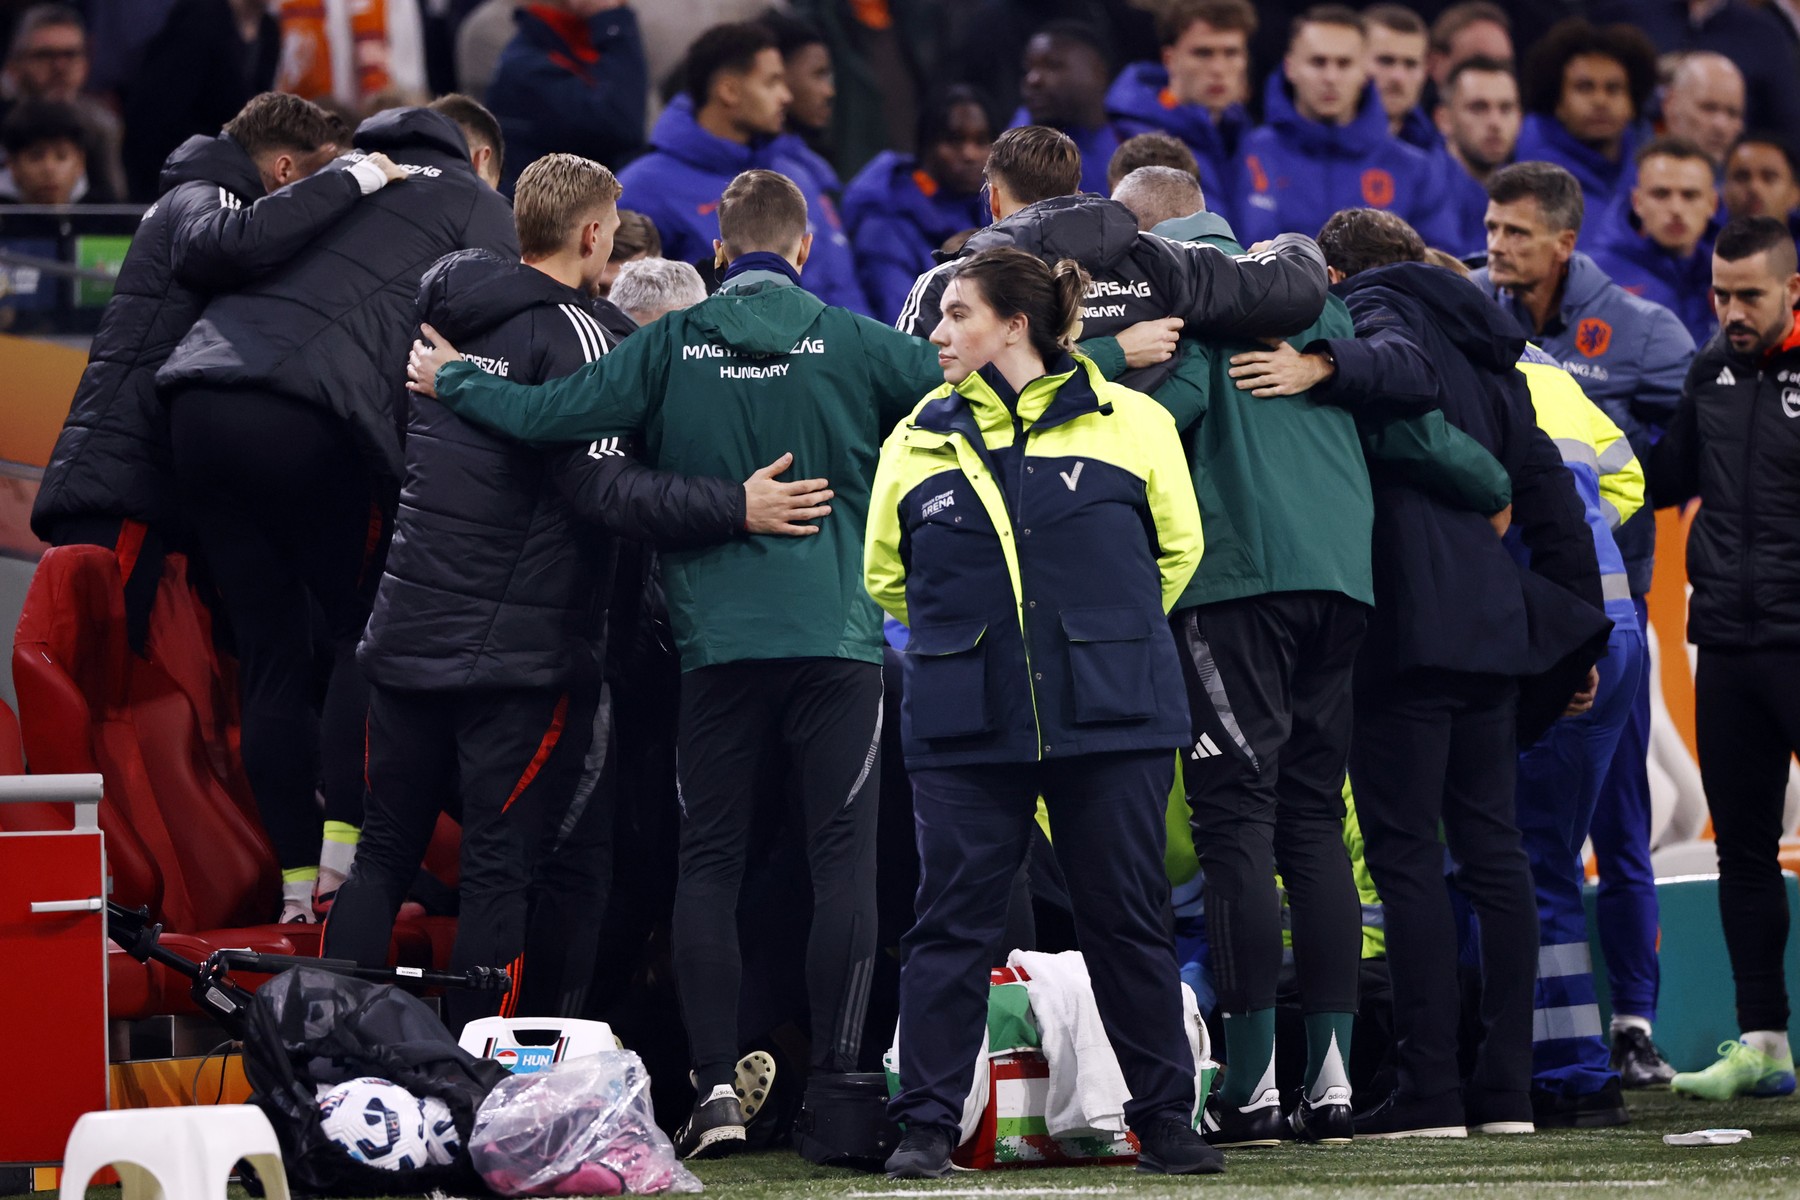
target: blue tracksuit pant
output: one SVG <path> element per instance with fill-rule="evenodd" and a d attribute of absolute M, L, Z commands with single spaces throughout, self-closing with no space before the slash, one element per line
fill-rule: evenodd
<path fill-rule="evenodd" d="M 1588 1095 L 1601 1089 L 1613 1076 L 1594 986 L 1582 892 L 1584 876 L 1581 854 L 1600 794 L 1637 696 L 1647 657 L 1642 632 L 1616 629 L 1599 664 L 1600 684 L 1594 708 L 1582 716 L 1560 720 L 1519 758 L 1516 814 L 1532 871 L 1539 912 L 1540 946 L 1533 1019 L 1533 1086 L 1565 1095 Z"/>
<path fill-rule="evenodd" d="M 1612 1011 L 1655 1020 L 1659 985 L 1658 942 L 1659 916 L 1650 852 L 1651 801 L 1647 773 L 1650 709 L 1651 672 L 1647 663 L 1596 808 L 1590 832 L 1599 870 L 1596 922 L 1609 978 Z M 1635 600 L 1640 629 L 1648 629 L 1647 609 L 1643 598 Z"/>

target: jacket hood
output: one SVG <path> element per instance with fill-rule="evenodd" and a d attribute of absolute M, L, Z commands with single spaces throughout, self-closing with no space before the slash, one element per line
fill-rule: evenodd
<path fill-rule="evenodd" d="M 252 158 L 228 135 L 222 133 L 215 136 L 194 135 L 171 152 L 164 164 L 159 177 L 159 192 L 164 193 L 184 183 L 197 182 L 215 183 L 242 197 L 261 197 L 266 189 Z"/>
<path fill-rule="evenodd" d="M 1156 225 L 1150 232 L 1173 241 L 1193 242 L 1203 239 L 1225 240 L 1237 244 L 1237 238 L 1228 221 L 1216 213 L 1201 211 L 1185 217 L 1170 219 Z"/>
<path fill-rule="evenodd" d="M 665 108 L 653 128 L 650 141 L 653 148 L 697 169 L 720 175 L 734 176 L 758 164 L 758 146 L 754 143 L 746 147 L 716 136 L 698 125 L 690 96 L 684 95 L 678 97 Z"/>
<path fill-rule="evenodd" d="M 1577 139 L 1552 115 L 1533 113 L 1524 118 L 1513 161 L 1548 160 L 1567 169 L 1578 179 L 1585 194 L 1608 196 L 1635 177 L 1634 157 L 1645 136 L 1643 123 L 1628 124 L 1624 134 L 1619 162 L 1612 162 L 1598 151 Z"/>
<path fill-rule="evenodd" d="M 1592 303 L 1606 287 L 1613 282 L 1608 274 L 1585 252 L 1577 251 L 1572 255 L 1563 291 L 1562 308 L 1583 307 Z"/>
<path fill-rule="evenodd" d="M 827 305 L 802 288 L 771 280 L 766 282 L 746 282 L 737 287 L 729 286 L 687 312 L 694 326 L 712 340 L 752 355 L 782 355 L 790 353 Z M 753 271 L 740 278 L 750 280 L 756 276 Z"/>
<path fill-rule="evenodd" d="M 1053 197 L 1028 206 L 969 238 L 963 257 L 988 249 L 1010 246 L 1025 250 L 1051 263 L 1063 258 L 1075 259 L 1091 272 L 1108 270 L 1129 255 L 1139 235 L 1136 218 L 1128 208 L 1103 196 L 1085 194 Z"/>
<path fill-rule="evenodd" d="M 917 159 L 897 151 L 883 151 L 853 179 L 843 195 L 843 219 L 846 226 L 853 229 L 870 216 L 901 214 L 935 244 L 967 228 L 983 226 L 987 221 L 978 195 L 960 195 L 942 190 L 935 180 L 925 177 L 933 193 L 929 195 L 919 180 L 921 172 Z"/>
<path fill-rule="evenodd" d="M 465 161 L 469 158 L 469 150 L 460 128 L 446 116 L 424 107 L 406 107 L 380 112 L 361 123 L 354 133 L 354 144 L 358 149 L 388 153 L 425 149 L 435 150 Z"/>
<path fill-rule="evenodd" d="M 1166 69 L 1154 61 L 1131 64 L 1116 79 L 1106 97 L 1107 115 L 1117 120 L 1152 126 L 1170 133 L 1191 145 L 1222 151 L 1222 133 L 1248 124 L 1248 112 L 1240 105 L 1234 104 L 1225 110 L 1216 123 L 1204 106 L 1180 104 L 1168 90 L 1169 78 Z"/>
<path fill-rule="evenodd" d="M 1356 115 L 1347 126 L 1331 126 L 1303 117 L 1295 106 L 1284 68 L 1278 68 L 1268 79 L 1265 90 L 1265 113 L 1269 124 L 1308 157 L 1328 156 L 1365 157 L 1375 152 L 1390 136 L 1386 115 L 1373 82 L 1365 85 Z"/>
<path fill-rule="evenodd" d="M 1448 271 L 1421 263 L 1401 262 L 1361 272 L 1331 289 L 1344 300 L 1367 289 L 1382 289 L 1409 298 L 1429 313 L 1432 321 L 1471 362 L 1490 370 L 1503 371 L 1515 366 L 1528 340 L 1514 327 L 1509 317 L 1483 293 L 1482 289 Z"/>
<path fill-rule="evenodd" d="M 579 293 L 537 269 L 484 250 L 462 250 L 440 259 L 424 275 L 416 298 L 420 318 L 442 332 L 452 342 L 479 336 L 524 311 L 543 304 L 587 302 Z"/>

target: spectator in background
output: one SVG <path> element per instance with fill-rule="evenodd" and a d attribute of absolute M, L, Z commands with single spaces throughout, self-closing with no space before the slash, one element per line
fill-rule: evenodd
<path fill-rule="evenodd" d="M 640 257 L 620 265 L 609 298 L 642 328 L 670 312 L 693 306 L 706 298 L 705 287 L 697 271 L 689 264 L 657 257 Z"/>
<path fill-rule="evenodd" d="M 501 189 L 509 194 L 519 173 L 534 160 L 553 151 L 571 153 L 618 168 L 642 147 L 647 79 L 636 14 L 624 0 L 544 0 L 520 7 L 515 14 L 517 31 L 502 53 L 485 100 L 500 121 L 509 152 Z"/>
<path fill-rule="evenodd" d="M 1173 168 L 1193 177 L 1197 183 L 1201 182 L 1199 168 L 1194 155 L 1182 141 L 1169 134 L 1145 133 L 1128 138 L 1122 142 L 1108 163 L 1107 176 L 1109 188 L 1116 191 L 1121 180 L 1139 168 L 1153 166 Z"/>
<path fill-rule="evenodd" d="M 835 167 L 825 156 L 832 120 L 836 88 L 832 61 L 823 32 L 812 22 L 772 9 L 760 19 L 771 30 L 782 58 L 790 97 L 786 112 L 786 132 L 780 140 L 780 154 L 805 165 L 812 173 L 821 193 L 835 205 L 844 188 Z"/>
<path fill-rule="evenodd" d="M 1323 4 L 1309 9 L 1293 23 L 1288 53 L 1281 68 L 1269 77 L 1265 95 L 1265 124 L 1248 134 L 1242 146 L 1246 177 L 1234 210 L 1240 240 L 1249 245 L 1284 231 L 1316 231 L 1333 212 L 1350 207 L 1389 209 L 1408 219 L 1431 242 L 1437 241 L 1442 213 L 1440 170 L 1428 154 L 1391 136 L 1387 115 L 1368 77 L 1365 18 L 1342 4 Z"/>
<path fill-rule="evenodd" d="M 1229 219 L 1232 198 L 1240 191 L 1239 143 L 1252 124 L 1245 104 L 1249 94 L 1249 41 L 1259 25 L 1256 11 L 1247 0 L 1177 0 L 1166 9 L 1157 24 L 1162 45 L 1161 63 L 1132 63 L 1118 76 L 1107 96 L 1107 113 L 1122 138 L 1157 131 L 1180 139 L 1200 164 L 1199 176 L 1213 210 Z"/>
<path fill-rule="evenodd" d="M 988 214 L 980 193 L 993 137 L 986 112 L 974 90 L 956 85 L 926 104 L 921 114 L 917 157 L 890 150 L 878 156 L 854 178 L 845 193 L 844 211 L 861 280 L 876 318 L 890 322 L 897 318 L 915 279 L 933 266 L 933 251 L 958 231 L 987 224 Z"/>
<path fill-rule="evenodd" d="M 1368 43 L 1369 70 L 1387 116 L 1392 135 L 1425 151 L 1435 151 L 1443 140 L 1421 105 L 1425 85 L 1428 44 L 1427 26 L 1416 12 L 1402 4 L 1381 3 L 1364 10 Z"/>
<path fill-rule="evenodd" d="M 1637 181 L 1626 204 L 1617 204 L 1598 222 L 1586 248 L 1598 266 L 1627 291 L 1668 308 L 1682 320 L 1697 346 L 1706 343 L 1717 325 L 1711 302 L 1711 244 L 1716 234 L 1719 203 L 1712 158 L 1695 143 L 1667 136 L 1647 143 L 1637 154 Z"/>
<path fill-rule="evenodd" d="M 1105 195 L 1105 168 L 1119 142 L 1119 136 L 1108 121 L 1106 98 L 1113 70 L 1099 34 L 1091 27 L 1075 21 L 1054 21 L 1041 28 L 1027 44 L 1024 57 L 1024 77 L 1020 93 L 1021 105 L 1010 126 L 1040 125 L 1062 131 L 1074 141 L 1082 156 L 1081 190 Z"/>
<path fill-rule="evenodd" d="M 659 260 L 662 256 L 662 244 L 654 225 L 643 214 L 627 209 L 618 209 L 620 224 L 614 236 L 611 255 L 599 278 L 596 294 L 601 298 L 609 298 L 609 292 L 624 264 L 648 258 Z"/>
<path fill-rule="evenodd" d="M 85 146 L 89 129 L 73 105 L 35 98 L 15 105 L 0 127 L 0 143 L 7 155 L 6 167 L 0 170 L 0 202 L 28 205 L 68 205 L 87 199 L 90 193 Z"/>
<path fill-rule="evenodd" d="M 18 20 L 6 61 L 0 90 L 15 103 L 35 98 L 75 106 L 87 128 L 83 145 L 88 163 L 88 193 L 95 202 L 111 202 L 125 195 L 125 180 L 120 158 L 122 129 L 118 118 L 108 108 L 83 92 L 88 77 L 89 57 L 86 25 L 79 11 L 69 4 L 49 3 L 27 8 Z"/>
<path fill-rule="evenodd" d="M 1586 208 L 1598 215 L 1632 187 L 1635 150 L 1647 133 L 1642 119 L 1656 84 L 1655 50 L 1641 31 L 1624 24 L 1596 26 L 1578 17 L 1557 23 L 1533 49 L 1522 81 L 1526 113 L 1516 152 L 1519 161 L 1547 161 L 1565 168 L 1580 181 Z"/>
<path fill-rule="evenodd" d="M 1445 177 L 1445 198 L 1453 231 L 1443 248 L 1460 257 L 1479 254 L 1485 246 L 1485 219 L 1488 200 L 1485 185 L 1492 173 L 1512 160 L 1522 121 L 1518 83 L 1510 65 L 1495 58 L 1475 57 L 1456 64 L 1441 91 L 1435 119 L 1444 138 L 1442 165 Z"/>
<path fill-rule="evenodd" d="M 1488 265 L 1472 278 L 1507 309 L 1520 329 L 1580 381 L 1585 392 L 1624 433 L 1641 462 L 1674 412 L 1695 344 L 1680 320 L 1666 308 L 1626 292 L 1576 246 L 1585 213 L 1580 184 L 1570 172 L 1547 162 L 1521 162 L 1497 171 L 1489 181 Z M 1598 800 L 1590 832 L 1603 881 L 1595 915 L 1612 995 L 1611 1064 L 1629 1089 L 1667 1083 L 1673 1073 L 1651 1041 L 1659 985 L 1657 902 L 1649 852 L 1651 806 L 1647 770 L 1649 727 L 1649 672 L 1645 672 Z M 1640 628 L 1649 628 L 1644 598 L 1651 585 L 1655 522 L 1647 508 L 1615 530 Z"/>
<path fill-rule="evenodd" d="M 270 0 L 178 0 L 157 32 L 149 39 L 133 72 L 121 85 L 122 109 L 131 115 L 124 130 L 122 151 L 128 194 L 134 201 L 147 202 L 159 195 L 158 178 L 165 157 L 189 136 L 215 132 L 251 98 L 272 88 L 280 51 L 280 25 L 269 12 Z"/>
<path fill-rule="evenodd" d="M 807 197 L 813 242 L 805 282 L 806 289 L 828 303 L 865 313 L 869 305 L 856 276 L 853 254 L 835 207 L 827 202 L 811 170 L 782 151 L 785 114 L 792 97 L 776 39 L 765 24 L 750 22 L 713 26 L 692 43 L 684 70 L 683 91 L 664 111 L 651 134 L 651 151 L 625 168 L 619 177 L 635 204 L 655 224 L 668 257 L 692 263 L 711 262 L 716 256 L 718 200 L 731 180 L 746 169 L 771 169 L 792 178 Z"/>
<path fill-rule="evenodd" d="M 354 113 L 362 113 L 368 99 L 394 86 L 423 94 L 427 87 L 423 27 L 419 0 L 383 0 L 379 5 L 362 0 L 314 0 L 310 3 L 282 3 L 275 11 L 282 28 L 282 47 L 275 88 L 318 101 L 330 97 Z"/>
<path fill-rule="evenodd" d="M 1724 206 L 1730 217 L 1766 216 L 1785 221 L 1800 243 L 1800 155 L 1789 142 L 1772 135 L 1751 135 L 1740 140 L 1728 156 L 1723 189 Z"/>
<path fill-rule="evenodd" d="M 465 94 L 486 95 L 497 70 L 501 54 L 514 35 L 516 0 L 484 0 L 462 19 L 455 33 L 455 66 L 457 85 Z"/>
<path fill-rule="evenodd" d="M 1754 127 L 1775 129 L 1791 137 L 1800 136 L 1800 58 L 1796 54 L 1794 34 L 1779 17 L 1762 6 L 1739 0 L 1594 0 L 1588 13 L 1595 22 L 1616 21 L 1628 23 L 1642 31 L 1659 51 L 1704 50 L 1720 52 L 1740 68 L 1747 86 L 1747 118 Z"/>
<path fill-rule="evenodd" d="M 1447 86 L 1451 73 L 1458 64 L 1473 58 L 1484 58 L 1512 66 L 1515 59 L 1510 17 L 1501 6 L 1486 0 L 1465 0 L 1443 10 L 1431 26 L 1427 71 L 1433 85 L 1440 90 Z"/>
<path fill-rule="evenodd" d="M 1717 53 L 1698 51 L 1681 55 L 1662 98 L 1661 111 L 1666 134 L 1697 144 L 1711 162 L 1715 173 L 1722 173 L 1727 154 L 1744 131 L 1746 89 L 1743 75 L 1732 61 Z"/>

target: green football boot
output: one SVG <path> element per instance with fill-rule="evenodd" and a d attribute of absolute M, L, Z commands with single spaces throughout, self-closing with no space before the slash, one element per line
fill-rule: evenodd
<path fill-rule="evenodd" d="M 1701 1071 L 1676 1074 L 1670 1084 L 1672 1091 L 1698 1099 L 1725 1100 L 1741 1096 L 1772 1097 L 1789 1095 L 1796 1090 L 1795 1070 L 1791 1053 L 1777 1058 L 1764 1053 L 1740 1041 L 1727 1041 L 1719 1045 L 1720 1060 Z"/>

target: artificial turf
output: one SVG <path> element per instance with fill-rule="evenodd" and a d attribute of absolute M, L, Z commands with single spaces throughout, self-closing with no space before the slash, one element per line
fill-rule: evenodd
<path fill-rule="evenodd" d="M 1800 1097 L 1703 1105 L 1662 1092 L 1631 1095 L 1632 1123 L 1624 1128 L 1445 1141 L 1364 1141 L 1345 1148 L 1300 1147 L 1229 1152 L 1224 1175 L 1175 1181 L 1139 1174 L 1129 1168 L 1079 1168 L 960 1173 L 944 1181 L 900 1184 L 867 1174 L 817 1168 L 782 1150 L 695 1165 L 709 1192 L 752 1200 L 768 1197 L 853 1198 L 868 1200 L 928 1193 L 946 1197 L 1118 1195 L 1151 1199 L 1184 1195 L 1198 1188 L 1226 1189 L 1234 1200 L 1299 1197 L 1315 1200 L 1464 1194 L 1578 1200 L 1646 1194 L 1653 1197 L 1705 1196 L 1708 1200 L 1800 1196 Z M 1664 1145 L 1662 1135 L 1709 1127 L 1739 1127 L 1753 1130 L 1753 1138 L 1732 1146 L 1681 1148 Z M 118 1189 L 90 1189 L 89 1199 L 118 1197 Z"/>

